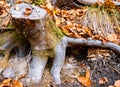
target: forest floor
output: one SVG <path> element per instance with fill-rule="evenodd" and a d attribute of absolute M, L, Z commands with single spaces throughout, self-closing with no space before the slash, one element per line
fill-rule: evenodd
<path fill-rule="evenodd" d="M 120 56 L 116 55 L 115 53 L 110 50 L 101 49 L 97 48 L 89 48 L 88 51 L 88 53 L 86 49 L 78 47 L 70 47 L 72 48 L 67 48 L 67 51 L 66 60 L 62 70 L 61 73 L 62 84 L 56 86 L 52 79 L 51 75 L 50 74 L 50 68 L 52 60 L 53 59 L 49 60 L 43 75 L 42 80 L 40 83 L 40 84 L 31 84 L 27 87 L 85 87 L 77 80 L 76 76 L 82 75 L 84 76 L 86 72 L 86 71 L 88 68 L 90 72 L 91 86 L 89 87 L 109 87 L 110 85 L 114 85 L 114 83 L 115 81 L 120 79 Z M 78 49 L 76 51 L 76 48 L 80 48 Z M 70 51 L 71 50 L 73 51 Z"/>
<path fill-rule="evenodd" d="M 120 56 L 114 53 L 113 51 L 104 49 L 97 48 L 93 48 L 81 47 L 78 45 L 77 46 L 69 47 L 67 48 L 66 53 L 66 59 L 63 67 L 61 72 L 61 76 L 62 84 L 58 85 L 55 84 L 50 73 L 50 70 L 52 65 L 53 59 L 49 59 L 45 70 L 44 71 L 43 76 L 41 82 L 37 84 L 31 83 L 30 79 L 26 76 L 28 73 L 28 68 L 27 68 L 29 65 L 27 61 L 27 60 L 29 61 L 31 59 L 30 56 L 25 57 L 27 58 L 20 59 L 15 56 L 17 55 L 12 55 L 9 61 L 10 66 L 5 70 L 3 72 L 0 78 L 2 82 L 4 80 L 11 75 L 11 78 L 17 79 L 19 81 L 25 86 L 23 87 L 84 87 L 84 84 L 81 84 L 79 80 L 76 78 L 79 78 L 79 76 L 84 76 L 86 75 L 86 71 L 89 70 L 90 76 L 89 75 L 91 85 L 89 86 L 92 87 L 109 87 L 110 85 L 114 85 L 114 82 L 120 79 Z M 13 70 L 14 68 L 14 72 L 12 72 L 11 68 L 10 70 L 11 66 Z M 89 83 L 89 81 L 87 81 L 84 83 Z M 19 87 L 21 87 L 20 85 Z"/>

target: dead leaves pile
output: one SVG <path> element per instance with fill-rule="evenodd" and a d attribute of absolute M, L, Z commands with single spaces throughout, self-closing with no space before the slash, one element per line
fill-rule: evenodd
<path fill-rule="evenodd" d="M 5 79 L 0 85 L 0 87 L 23 87 L 23 84 L 17 80 L 7 79 Z"/>
<path fill-rule="evenodd" d="M 0 28 L 3 29 L 6 27 L 7 27 L 8 24 L 10 20 L 10 16 L 9 13 L 10 7 L 8 3 L 4 0 L 0 0 Z"/>
<path fill-rule="evenodd" d="M 3 17 L 7 16 L 9 11 L 10 7 L 5 0 L 0 0 L 0 18 Z"/>
<path fill-rule="evenodd" d="M 63 30 L 64 33 L 69 36 L 79 38 L 88 36 L 87 35 L 87 33 L 90 33 L 88 29 L 87 28 L 80 25 L 79 22 L 81 19 L 81 18 L 85 13 L 87 9 L 88 8 L 81 9 L 77 9 L 65 10 L 61 10 L 57 8 L 58 9 L 54 10 L 53 14 L 56 22 L 56 25 Z"/>
<path fill-rule="evenodd" d="M 80 22 L 82 21 L 82 19 L 85 15 L 88 10 L 88 8 L 86 7 L 82 7 L 84 8 L 74 9 L 66 10 L 62 10 L 58 8 L 55 8 L 54 12 L 53 10 L 53 15 L 57 26 L 62 30 L 65 35 L 76 38 L 90 38 L 103 41 L 103 43 L 110 42 L 117 43 L 115 44 L 120 44 L 120 36 L 119 36 L 116 34 L 109 34 L 109 35 L 104 37 L 98 34 L 94 34 L 93 32 L 94 32 L 93 30 L 88 28 L 89 27 L 82 26 Z"/>

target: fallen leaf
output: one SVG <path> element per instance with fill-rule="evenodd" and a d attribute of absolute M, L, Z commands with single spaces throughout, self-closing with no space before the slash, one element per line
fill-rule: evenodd
<path fill-rule="evenodd" d="M 77 77 L 77 80 L 82 84 L 85 86 L 90 87 L 91 83 L 91 80 L 82 76 L 78 76 L 80 77 Z"/>
<path fill-rule="evenodd" d="M 101 77 L 103 78 L 100 78 L 98 83 L 100 84 L 104 84 L 108 82 L 108 79 L 105 77 Z"/>
<path fill-rule="evenodd" d="M 1 4 L 3 5 L 7 3 L 5 2 L 7 1 L 1 0 L 0 3 Z"/>
<path fill-rule="evenodd" d="M 82 84 L 85 86 L 90 87 L 91 85 L 90 75 L 90 71 L 88 70 L 86 70 L 86 76 L 85 77 L 81 76 L 77 77 L 77 80 Z"/>
<path fill-rule="evenodd" d="M 10 81 L 11 83 L 12 79 L 5 79 L 0 85 L 0 87 L 13 87 L 10 85 Z"/>
<path fill-rule="evenodd" d="M 23 84 L 17 80 L 12 80 L 12 87 L 23 87 Z"/>
<path fill-rule="evenodd" d="M 116 87 L 120 87 L 120 80 L 116 80 L 118 81 L 115 81 L 114 86 Z"/>
<path fill-rule="evenodd" d="M 5 79 L 0 85 L 0 87 L 23 87 L 23 84 L 17 80 L 7 79 Z"/>
<path fill-rule="evenodd" d="M 6 79 L 1 83 L 5 84 L 9 83 L 12 79 Z"/>
<path fill-rule="evenodd" d="M 111 85 L 108 87 L 116 87 L 112 85 Z"/>
<path fill-rule="evenodd" d="M 30 8 L 25 8 L 25 13 L 24 14 L 25 16 L 29 16 L 32 11 L 32 9 Z"/>
<path fill-rule="evenodd" d="M 109 41 L 113 42 L 117 42 L 118 40 L 118 36 L 115 34 L 108 34 L 110 35 L 106 36 L 106 39 Z"/>

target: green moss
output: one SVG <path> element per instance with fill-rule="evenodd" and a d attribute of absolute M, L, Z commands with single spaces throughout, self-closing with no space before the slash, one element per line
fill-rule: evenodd
<path fill-rule="evenodd" d="M 8 40 L 12 40 L 11 41 L 15 40 L 14 36 L 16 35 L 14 31 L 6 31 L 8 32 L 1 33 L 0 36 L 0 46 L 4 45 Z"/>
<path fill-rule="evenodd" d="M 48 19 L 46 23 L 46 28 L 47 34 L 52 41 L 52 43 L 54 43 L 53 47 L 55 47 L 57 45 L 64 35 L 62 31 L 56 26 L 54 21 L 50 19 Z"/>
<path fill-rule="evenodd" d="M 55 54 L 55 48 L 59 43 L 64 35 L 60 29 L 56 26 L 53 20 L 48 18 L 46 22 L 45 28 L 46 34 L 44 38 L 45 43 L 48 43 L 46 44 L 45 44 L 45 48 L 47 49 L 43 50 L 37 51 L 36 50 L 32 50 L 34 55 L 37 55 L 41 57 L 42 58 L 53 58 Z"/>
<path fill-rule="evenodd" d="M 34 3 L 40 5 L 44 3 L 44 0 L 35 0 Z"/>
<path fill-rule="evenodd" d="M 8 29 L 14 29 L 14 26 L 12 22 L 10 21 L 7 27 L 5 28 Z"/>
<path fill-rule="evenodd" d="M 32 50 L 32 52 L 34 56 L 37 56 L 41 58 L 53 58 L 55 55 L 54 49 L 49 49 L 45 50 L 41 50 L 41 51 L 36 50 Z"/>

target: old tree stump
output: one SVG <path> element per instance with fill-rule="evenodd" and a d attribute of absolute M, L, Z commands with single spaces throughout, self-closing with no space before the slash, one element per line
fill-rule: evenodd
<path fill-rule="evenodd" d="M 41 79 L 45 66 L 49 57 L 51 57 L 55 56 L 53 59 L 54 61 L 52 66 L 51 73 L 53 77 L 56 84 L 61 84 L 60 73 L 61 70 L 64 63 L 66 51 L 66 47 L 70 44 L 72 43 L 74 44 L 78 44 L 82 46 L 90 46 L 103 48 L 107 48 L 112 50 L 120 54 L 120 46 L 114 43 L 110 42 L 103 44 L 102 41 L 98 40 L 78 38 L 74 38 L 68 37 L 63 35 L 61 31 L 55 29 L 57 29 L 57 28 L 53 22 L 53 20 L 49 14 L 43 9 L 36 6 L 24 3 L 20 4 L 18 4 L 13 6 L 10 11 L 10 15 L 11 13 L 13 23 L 15 26 L 16 31 L 30 42 L 31 46 L 32 58 L 31 64 L 29 68 L 29 75 L 28 75 L 31 79 L 34 82 L 38 83 Z"/>

